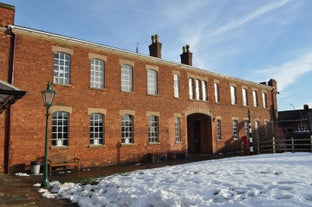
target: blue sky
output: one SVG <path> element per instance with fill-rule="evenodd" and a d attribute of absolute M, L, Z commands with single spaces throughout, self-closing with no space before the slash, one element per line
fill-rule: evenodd
<path fill-rule="evenodd" d="M 162 44 L 162 59 L 180 63 L 180 56 L 183 46 L 189 43 L 191 52 L 193 52 L 193 66 L 218 73 L 256 82 L 267 81 L 272 78 L 276 79 L 278 83 L 278 106 L 280 110 L 302 109 L 304 104 L 308 104 L 312 108 L 312 6 L 312 0 L 172 0 L 156 0 L 152 1 L 144 0 L 55 0 L 51 1 L 33 0 L 0 0 L 4 3 L 15 5 L 16 9 L 15 24 L 85 40 L 131 51 L 135 51 L 137 44 L 140 53 L 149 54 L 148 47 L 151 43 L 151 35 L 158 34 L 159 40 Z"/>

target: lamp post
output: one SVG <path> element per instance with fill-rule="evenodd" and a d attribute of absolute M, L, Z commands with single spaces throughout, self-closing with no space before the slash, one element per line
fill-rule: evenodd
<path fill-rule="evenodd" d="M 44 165 L 44 175 L 43 180 L 41 184 L 41 187 L 46 188 L 50 188 L 50 184 L 48 180 L 48 125 L 49 109 L 51 106 L 52 105 L 55 94 L 55 91 L 51 89 L 50 81 L 49 83 L 48 81 L 47 88 L 43 91 L 41 92 L 43 97 L 44 105 L 46 108 L 46 120 L 45 139 L 45 146 Z"/>

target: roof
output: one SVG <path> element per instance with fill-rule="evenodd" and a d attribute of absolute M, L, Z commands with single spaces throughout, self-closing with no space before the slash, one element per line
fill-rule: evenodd
<path fill-rule="evenodd" d="M 218 77 L 241 82 L 253 85 L 256 85 L 257 87 L 266 88 L 272 91 L 273 87 L 268 85 L 267 84 L 266 82 L 258 83 L 243 79 L 229 76 L 220 74 L 204 69 L 197 68 L 189 65 L 174 62 L 142 54 L 131 51 L 121 49 L 101 44 L 75 38 L 58 34 L 53 33 L 39 30 L 25 27 L 16 25 L 8 25 L 9 29 L 14 32 L 17 30 L 21 31 L 35 34 L 59 39 L 72 42 L 74 43 L 86 45 L 107 50 L 114 52 L 122 53 L 124 54 L 131 55 L 142 58 L 148 58 L 151 60 L 164 63 L 180 67 L 188 70 L 200 72 L 210 75 Z"/>
<path fill-rule="evenodd" d="M 278 112 L 278 116 L 279 122 L 289 122 L 296 121 L 307 120 L 307 111 L 303 110 L 291 110 L 287 111 L 282 111 Z M 312 113 L 312 109 L 309 109 L 309 114 L 311 114 Z"/>
<path fill-rule="evenodd" d="M 0 112 L 4 111 L 3 110 L 8 108 L 8 106 L 12 104 L 17 100 L 22 97 L 26 94 L 26 91 L 21 90 L 18 88 L 6 82 L 0 80 Z"/>

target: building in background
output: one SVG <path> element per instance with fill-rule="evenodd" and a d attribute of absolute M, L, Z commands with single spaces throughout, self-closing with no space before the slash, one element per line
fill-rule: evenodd
<path fill-rule="evenodd" d="M 310 110 L 308 105 L 304 105 L 302 109 L 297 110 L 279 111 L 278 114 L 278 124 L 281 129 L 283 129 L 283 132 L 287 134 L 290 133 L 304 133 L 311 132 L 312 124 L 312 110 L 311 108 Z"/>
<path fill-rule="evenodd" d="M 14 25 L 15 6 L 0 4 L 0 79 L 26 91 L 26 95 L 12 106 L 10 110 L 0 114 L 2 126 L 0 133 L 0 172 L 11 172 L 19 170 L 19 166 L 29 165 L 31 161 L 39 159 L 44 155 L 45 113 L 41 93 L 45 88 L 48 81 L 52 82 L 52 87 L 56 92 L 54 103 L 50 109 L 49 132 L 49 154 L 73 154 L 79 158 L 82 167 L 108 165 L 142 160 L 148 154 L 182 153 L 191 154 L 234 153 L 241 150 L 241 137 L 248 133 L 248 111 L 250 111 L 250 120 L 253 128 L 258 129 L 264 126 L 276 127 L 277 111 L 276 94 L 277 84 L 273 79 L 263 83 L 256 83 L 203 70 L 192 66 L 192 54 L 188 45 L 182 47 L 181 64 L 161 59 L 161 43 L 157 35 L 153 35 L 149 55 L 119 49 L 35 29 Z"/>

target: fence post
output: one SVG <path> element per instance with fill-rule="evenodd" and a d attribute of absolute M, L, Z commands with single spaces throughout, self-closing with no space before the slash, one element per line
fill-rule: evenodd
<path fill-rule="evenodd" d="M 292 152 L 294 152 L 294 137 L 291 137 L 291 140 Z"/>
<path fill-rule="evenodd" d="M 272 150 L 274 154 L 276 151 L 276 143 L 274 135 L 272 138 Z"/>
<path fill-rule="evenodd" d="M 310 137 L 310 141 L 311 153 L 312 151 L 312 134 Z"/>
<path fill-rule="evenodd" d="M 260 153 L 260 140 L 261 139 L 257 138 L 257 151 L 259 155 Z M 311 137 L 311 152 L 312 150 L 312 135 Z"/>

